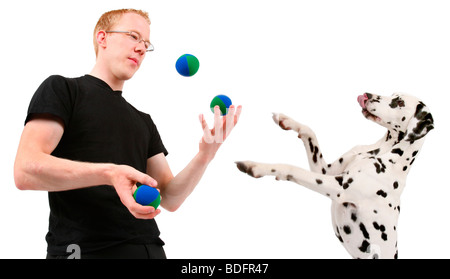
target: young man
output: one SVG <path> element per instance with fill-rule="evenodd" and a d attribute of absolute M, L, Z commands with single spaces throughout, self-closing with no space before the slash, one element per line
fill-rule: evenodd
<path fill-rule="evenodd" d="M 82 258 L 165 258 L 162 241 L 159 237 L 159 230 L 154 219 L 161 211 L 152 207 L 137 205 L 132 196 L 138 182 L 159 188 L 161 194 L 161 206 L 170 211 L 175 211 L 193 191 L 219 148 L 238 120 L 242 108 L 230 107 L 228 115 L 221 118 L 219 108 L 215 108 L 215 127 L 210 130 L 201 114 L 200 119 L 204 134 L 199 146 L 199 151 L 189 164 L 175 177 L 172 173 L 165 157 L 168 153 L 150 116 L 137 110 L 122 97 L 122 89 L 125 81 L 131 78 L 139 68 L 148 51 L 154 50 L 149 40 L 150 32 L 150 21 L 146 12 L 129 9 L 106 12 L 98 22 L 93 35 L 97 58 L 96 63 L 90 74 L 77 78 L 67 78 L 59 76 L 51 76 L 41 84 L 31 101 L 17 153 L 14 169 L 15 185 L 22 190 L 43 190 L 49 192 L 50 211 L 47 258 L 66 258 L 74 247 L 79 248 Z"/>

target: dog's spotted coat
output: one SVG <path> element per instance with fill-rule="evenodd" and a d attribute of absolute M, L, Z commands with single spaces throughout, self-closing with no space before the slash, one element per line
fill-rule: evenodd
<path fill-rule="evenodd" d="M 332 220 L 335 234 L 353 258 L 398 258 L 397 239 L 397 223 L 400 210 L 400 197 L 405 185 L 407 175 L 423 143 L 425 135 L 434 128 L 433 119 L 427 107 L 415 97 L 397 94 L 387 97 L 366 93 L 358 98 L 364 116 L 388 129 L 386 135 L 375 144 L 367 146 L 356 146 L 333 163 L 328 165 L 323 158 L 316 136 L 311 129 L 282 114 L 274 114 L 273 119 L 282 129 L 295 131 L 306 147 L 311 172 L 291 165 L 277 164 L 265 164 L 248 161 L 236 162 L 238 169 L 256 178 L 269 175 L 275 176 L 277 180 L 285 180 L 297 183 L 331 198 L 332 202 Z"/>

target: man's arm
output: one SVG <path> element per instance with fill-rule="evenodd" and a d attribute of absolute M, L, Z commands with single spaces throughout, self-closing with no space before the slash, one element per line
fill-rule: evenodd
<path fill-rule="evenodd" d="M 111 164 L 78 162 L 60 158 L 50 155 L 58 144 L 64 132 L 64 125 L 60 118 L 49 115 L 40 115 L 39 118 L 34 118 L 27 123 L 23 130 L 18 149 L 14 166 L 14 177 L 17 189 L 25 190 L 63 191 L 101 185 L 113 185 L 122 202 L 136 218 L 150 219 L 155 217 L 159 212 L 150 207 L 145 207 L 136 203 L 132 197 L 132 193 L 137 182 L 153 186 L 157 185 L 156 181 L 147 175 L 140 172 L 129 166 Z"/>
<path fill-rule="evenodd" d="M 217 106 L 215 109 L 215 127 L 210 131 L 202 114 L 200 120 L 204 133 L 203 137 L 199 145 L 199 151 L 196 155 L 183 170 L 174 177 L 170 169 L 166 159 L 163 153 L 158 154 L 147 160 L 147 173 L 158 182 L 162 197 L 161 204 L 167 210 L 172 212 L 178 209 L 185 200 L 192 192 L 201 179 L 209 164 L 214 158 L 216 153 L 233 128 L 237 124 L 242 108 L 239 106 L 235 112 L 234 106 L 231 106 L 226 117 L 220 117 L 220 110 Z"/>

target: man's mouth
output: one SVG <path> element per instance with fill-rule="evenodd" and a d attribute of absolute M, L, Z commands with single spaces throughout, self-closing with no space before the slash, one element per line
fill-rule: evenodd
<path fill-rule="evenodd" d="M 127 58 L 132 61 L 137 65 L 139 65 L 139 63 L 138 59 L 134 58 Z"/>

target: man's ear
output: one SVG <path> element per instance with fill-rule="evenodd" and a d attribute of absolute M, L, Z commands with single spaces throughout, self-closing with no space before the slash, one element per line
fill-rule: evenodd
<path fill-rule="evenodd" d="M 101 30 L 97 33 L 96 37 L 99 48 L 106 48 L 106 32 L 102 30 Z"/>

